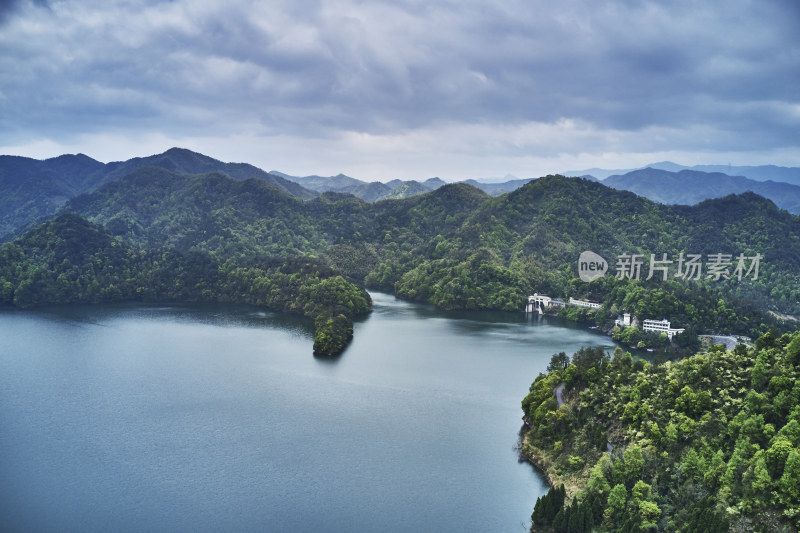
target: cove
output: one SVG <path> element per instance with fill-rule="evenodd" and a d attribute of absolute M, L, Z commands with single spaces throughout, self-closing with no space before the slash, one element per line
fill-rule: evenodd
<path fill-rule="evenodd" d="M 615 347 L 609 338 L 552 317 L 527 317 L 521 313 L 449 313 L 373 292 L 373 313 L 356 324 L 354 342 L 337 359 L 318 359 L 311 356 L 312 326 L 308 321 L 240 306 L 122 304 L 0 311 L 0 530 L 9 531 L 527 531 L 533 504 L 547 489 L 539 473 L 517 459 L 522 397 L 556 351 L 572 353 L 582 346 Z"/>

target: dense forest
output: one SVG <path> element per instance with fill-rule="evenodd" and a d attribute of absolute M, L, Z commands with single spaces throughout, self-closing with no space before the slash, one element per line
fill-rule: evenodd
<path fill-rule="evenodd" d="M 367 292 L 336 274 L 331 268 L 312 258 L 279 259 L 253 256 L 246 261 L 224 262 L 206 251 L 182 251 L 167 247 L 148 248 L 132 245 L 103 228 L 74 215 L 62 215 L 28 233 L 21 239 L 0 248 L 0 302 L 25 307 L 54 303 L 103 302 L 125 300 L 160 301 L 228 301 L 260 305 L 276 311 L 302 314 L 315 321 L 314 353 L 321 355 L 335 355 L 342 351 L 352 335 L 353 318 L 369 311 L 371 300 Z"/>
<path fill-rule="evenodd" d="M 778 336 L 770 331 L 749 348 L 741 345 L 728 352 L 720 344 L 707 352 L 678 361 L 658 364 L 635 360 L 618 348 L 612 358 L 599 349 L 582 349 L 570 357 L 563 353 L 553 355 L 547 374 L 539 374 L 522 403 L 527 431 L 521 452 L 545 470 L 556 488 L 534 505 L 532 530 L 561 532 L 606 531 L 757 531 L 761 532 L 796 531 L 800 517 L 800 332 Z M 563 384 L 563 405 L 553 394 Z"/>
<path fill-rule="evenodd" d="M 527 295 L 537 292 L 565 298 L 588 298 L 603 302 L 601 310 L 586 312 L 570 307 L 565 316 L 610 329 L 618 315 L 628 311 L 643 319 L 666 317 L 693 333 L 720 332 L 756 337 L 773 327 L 786 328 L 776 314 L 800 314 L 800 218 L 778 209 L 769 201 L 749 193 L 708 201 L 694 207 L 665 206 L 585 179 L 546 176 L 496 198 L 466 184 L 453 184 L 410 198 L 369 203 L 347 194 L 327 193 L 304 199 L 261 178 L 235 179 L 223 173 L 185 174 L 145 163 L 177 165 L 173 159 L 126 162 L 132 171 L 90 193 L 77 196 L 56 211 L 57 216 L 71 215 L 89 223 L 91 238 L 63 236 L 68 263 L 40 254 L 37 242 L 57 226 L 39 226 L 3 248 L 0 276 L 5 301 L 21 305 L 66 301 L 93 301 L 128 298 L 250 301 L 298 312 L 301 306 L 274 302 L 262 294 L 248 294 L 240 280 L 305 276 L 309 267 L 319 279 L 337 276 L 363 293 L 363 287 L 390 292 L 407 299 L 432 303 L 444 309 L 522 309 Z M 613 273 L 587 284 L 576 277 L 578 256 L 587 249 L 606 257 L 611 265 L 620 253 L 676 257 L 682 254 L 763 255 L 758 278 L 701 279 L 618 279 Z M 334 320 L 341 312 L 317 321 L 319 313 L 303 311 L 321 327 L 349 336 L 349 328 Z M 363 312 L 362 305 L 339 305 Z"/>

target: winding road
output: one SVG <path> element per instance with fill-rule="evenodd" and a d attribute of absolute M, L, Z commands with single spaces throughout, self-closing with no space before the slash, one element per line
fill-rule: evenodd
<path fill-rule="evenodd" d="M 565 403 L 563 399 L 564 383 L 560 383 L 554 390 L 554 393 L 557 400 L 558 407 L 562 406 Z"/>

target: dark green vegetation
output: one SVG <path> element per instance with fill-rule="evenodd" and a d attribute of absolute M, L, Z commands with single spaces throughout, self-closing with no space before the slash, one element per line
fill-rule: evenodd
<path fill-rule="evenodd" d="M 306 315 L 316 321 L 314 352 L 320 355 L 335 355 L 342 351 L 352 335 L 352 318 L 369 310 L 371 302 L 369 295 L 362 289 L 333 272 L 331 268 L 312 258 L 280 259 L 252 256 L 244 260 L 223 262 L 215 255 L 203 250 L 180 250 L 173 247 L 141 247 L 113 235 L 108 230 L 74 215 L 63 215 L 30 231 L 22 238 L 0 248 L 0 302 L 25 307 L 54 303 L 102 302 L 128 300 L 230 301 L 264 306 L 274 310 Z"/>
<path fill-rule="evenodd" d="M 119 162 L 104 164 L 85 155 L 64 155 L 43 161 L 15 156 L 0 156 L 0 189 L 3 193 L 0 199 L 0 243 L 9 240 L 39 219 L 51 215 L 55 209 L 76 196 L 93 191 L 104 184 L 118 180 L 139 169 L 150 166 L 154 166 L 178 173 L 192 174 L 219 172 L 238 180 L 253 178 L 261 179 L 277 188 L 304 199 L 316 197 L 316 192 L 307 190 L 295 183 L 267 173 L 251 165 L 227 163 L 184 149 L 173 148 L 161 154 Z"/>
<path fill-rule="evenodd" d="M 243 180 L 255 167 L 227 164 L 184 150 L 170 150 L 162 155 L 103 166 L 103 179 L 111 180 L 93 192 L 70 199 L 56 214 L 73 214 L 92 224 L 63 236 L 66 261 L 41 253 L 36 240 L 55 227 L 40 227 L 3 249 L 2 283 L 6 300 L 27 306 L 52 301 L 90 301 L 137 298 L 168 298 L 247 301 L 282 309 L 287 306 L 239 287 L 234 294 L 227 286 L 245 269 L 262 269 L 246 281 L 308 275 L 306 265 L 317 273 L 313 279 L 341 278 L 355 286 L 384 290 L 412 300 L 429 302 L 446 309 L 521 309 L 527 295 L 536 291 L 563 298 L 582 297 L 605 302 L 604 308 L 590 313 L 569 307 L 566 316 L 610 328 L 619 313 L 631 312 L 642 319 L 668 317 L 676 326 L 699 332 L 721 332 L 757 336 L 779 322 L 765 310 L 800 314 L 800 220 L 752 193 L 708 201 L 694 207 L 666 206 L 586 180 L 547 175 L 503 196 L 492 197 L 467 184 L 453 184 L 410 198 L 369 203 L 347 194 L 325 193 L 312 198 L 296 184 L 266 174 Z M 617 280 L 611 275 L 587 285 L 576 278 L 576 260 L 583 250 L 592 250 L 607 258 L 613 269 L 618 253 L 662 254 L 697 253 L 763 254 L 759 280 L 700 282 Z M 328 346 L 329 338 L 349 338 L 351 326 L 336 318 L 341 314 L 349 320 L 363 307 L 343 304 L 349 313 L 330 308 L 316 324 L 324 336 L 317 346 Z M 107 271 L 100 267 L 116 260 L 123 250 L 137 261 Z M 287 307 L 317 319 L 322 313 L 307 311 L 305 303 Z M 147 273 L 155 281 L 138 281 Z"/>
<path fill-rule="evenodd" d="M 722 346 L 677 362 L 655 365 L 639 360 L 635 362 L 618 348 L 611 359 L 599 349 L 582 349 L 570 359 L 563 354 L 554 355 L 547 374 L 538 376 L 522 404 L 528 431 L 521 451 L 543 465 L 552 480 L 565 483 L 572 501 L 568 507 L 538 503 L 533 513 L 534 529 L 540 531 L 711 531 L 795 531 L 800 521 L 800 332 L 777 336 L 772 332 L 760 337 L 753 347 L 725 351 Z M 553 390 L 563 382 L 565 404 L 559 407 Z M 608 441 L 615 447 L 611 453 L 607 452 Z"/>
<path fill-rule="evenodd" d="M 0 230 L 0 242 L 4 242 L 17 231 L 38 218 L 49 215 L 70 198 L 92 189 L 98 185 L 94 177 L 105 165 L 84 155 L 65 155 L 60 157 L 44 161 L 40 161 L 16 156 L 0 156 Z"/>

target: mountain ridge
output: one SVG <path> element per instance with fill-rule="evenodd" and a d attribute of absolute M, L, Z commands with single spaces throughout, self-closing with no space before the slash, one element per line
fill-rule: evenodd
<path fill-rule="evenodd" d="M 689 166 L 677 164 L 669 161 L 663 161 L 633 168 L 608 170 L 610 169 L 594 168 L 582 170 L 568 170 L 561 173 L 566 176 L 579 176 L 589 175 L 601 181 L 613 175 L 621 175 L 648 168 L 677 172 L 683 170 L 690 170 L 713 173 L 717 172 L 735 176 L 743 176 L 755 181 L 773 181 L 800 186 L 800 167 L 785 167 L 773 165 L 747 166 L 717 165 L 699 165 Z"/>
<path fill-rule="evenodd" d="M 183 148 L 172 148 L 160 154 L 107 163 L 99 162 L 83 154 L 66 154 L 52 158 L 40 160 L 18 156 L 0 156 L 0 189 L 4 193 L 0 199 L 0 243 L 13 237 L 39 220 L 50 215 L 72 198 L 97 189 L 105 184 L 118 180 L 139 169 L 150 166 L 155 166 L 186 174 L 200 174 L 219 171 L 239 180 L 257 178 L 304 200 L 312 199 L 319 194 L 281 177 L 272 175 L 247 163 L 226 163 Z"/>
<path fill-rule="evenodd" d="M 772 181 L 757 181 L 741 176 L 732 176 L 717 172 L 712 173 L 685 169 L 677 172 L 648 168 L 633 171 L 626 174 L 609 176 L 602 183 L 615 189 L 628 190 L 657 202 L 668 204 L 693 205 L 710 198 L 724 197 L 728 194 L 740 194 L 750 191 L 772 200 L 777 206 L 795 214 L 800 214 L 800 186 Z"/>

